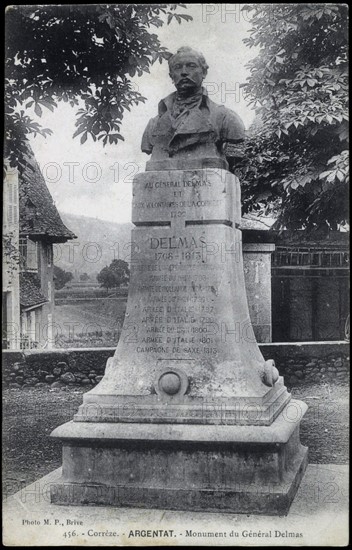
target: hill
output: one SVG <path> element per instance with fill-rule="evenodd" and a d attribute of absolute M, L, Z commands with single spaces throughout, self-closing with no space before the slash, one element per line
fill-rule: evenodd
<path fill-rule="evenodd" d="M 72 272 L 76 280 L 81 274 L 87 273 L 93 280 L 103 267 L 110 264 L 113 259 L 122 259 L 129 262 L 130 256 L 130 247 L 132 223 L 128 223 L 122 224 L 110 222 L 95 218 L 65 213 L 60 213 L 63 222 L 78 238 L 65 243 L 54 245 L 54 264 L 66 271 Z"/>

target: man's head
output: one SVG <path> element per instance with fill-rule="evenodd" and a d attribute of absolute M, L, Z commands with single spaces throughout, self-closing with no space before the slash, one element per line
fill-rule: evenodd
<path fill-rule="evenodd" d="M 169 60 L 169 74 L 178 91 L 186 95 L 192 93 L 196 90 L 199 89 L 207 73 L 208 66 L 203 55 L 189 47 L 181 47 Z"/>

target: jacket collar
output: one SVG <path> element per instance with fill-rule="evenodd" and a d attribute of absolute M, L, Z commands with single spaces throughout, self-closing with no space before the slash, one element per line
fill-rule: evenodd
<path fill-rule="evenodd" d="M 162 99 L 159 103 L 158 108 L 158 112 L 159 116 L 161 116 L 167 111 L 171 109 L 176 97 L 176 92 L 175 92 Z M 203 87 L 202 88 L 202 96 L 201 105 L 203 105 L 209 108 L 209 104 L 210 100 L 208 96 L 207 90 Z"/>

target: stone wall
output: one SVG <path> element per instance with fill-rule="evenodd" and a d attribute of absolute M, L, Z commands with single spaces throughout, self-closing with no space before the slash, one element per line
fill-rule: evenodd
<path fill-rule="evenodd" d="M 273 359 L 278 367 L 280 374 L 284 376 L 286 385 L 290 387 L 304 383 L 344 383 L 349 381 L 349 375 L 350 371 L 349 362 L 349 342 L 316 342 L 294 343 L 279 343 L 261 344 L 260 349 L 265 359 Z"/>
<path fill-rule="evenodd" d="M 39 386 L 58 388 L 64 388 L 70 385 L 86 386 L 88 390 L 97 384 L 103 376 L 107 359 L 114 354 L 115 348 L 81 348 L 83 349 L 41 350 L 30 350 L 22 352 L 11 351 L 7 350 L 3 352 L 3 380 L 5 386 L 14 388 L 34 386 Z M 281 375 L 285 376 L 285 383 L 290 387 L 304 383 L 346 383 L 349 379 L 349 344 L 345 342 L 310 343 L 296 343 L 260 344 L 260 348 L 265 359 L 274 359 Z"/>
<path fill-rule="evenodd" d="M 107 359 L 114 354 L 115 348 L 78 348 L 76 349 L 44 350 L 31 350 L 20 352 L 4 351 L 3 356 L 3 376 L 4 384 L 13 387 L 39 386 L 64 387 L 71 385 L 83 385 L 89 389 L 96 385 L 103 376 Z"/>

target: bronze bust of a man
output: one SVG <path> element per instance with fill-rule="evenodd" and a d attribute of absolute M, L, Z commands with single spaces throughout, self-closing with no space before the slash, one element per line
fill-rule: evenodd
<path fill-rule="evenodd" d="M 202 54 L 188 47 L 181 47 L 169 60 L 169 74 L 177 90 L 159 102 L 158 115 L 149 121 L 142 138 L 142 151 L 151 155 L 151 160 L 147 164 L 147 170 L 190 167 L 199 168 L 207 166 L 227 167 L 223 149 L 225 143 L 238 143 L 244 139 L 245 131 L 241 118 L 233 111 L 210 100 L 202 84 L 207 72 L 208 66 Z"/>

